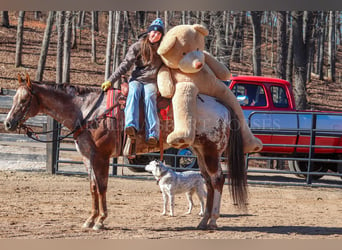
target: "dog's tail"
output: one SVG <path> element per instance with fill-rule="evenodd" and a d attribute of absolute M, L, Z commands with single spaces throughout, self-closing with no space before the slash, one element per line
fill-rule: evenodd
<path fill-rule="evenodd" d="M 246 209 L 247 200 L 248 196 L 247 183 L 247 176 L 244 161 L 244 157 L 243 144 L 240 123 L 235 113 L 230 109 L 231 118 L 229 136 L 228 146 L 226 150 L 226 157 L 228 157 L 228 180 L 230 187 L 230 191 L 234 204 L 239 206 L 241 208 Z"/>

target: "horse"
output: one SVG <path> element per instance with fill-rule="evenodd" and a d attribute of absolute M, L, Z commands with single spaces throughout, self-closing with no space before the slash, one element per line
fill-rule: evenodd
<path fill-rule="evenodd" d="M 108 215 L 107 210 L 106 195 L 109 172 L 109 162 L 111 157 L 117 157 L 122 153 L 123 145 L 121 135 L 123 128 L 123 118 L 112 119 L 106 116 L 106 93 L 99 88 L 76 85 L 31 81 L 27 73 L 26 79 L 19 78 L 19 86 L 13 98 L 13 104 L 4 122 L 4 126 L 7 131 L 13 131 L 25 126 L 24 122 L 29 118 L 33 117 L 39 113 L 44 113 L 54 119 L 73 132 L 73 136 L 77 151 L 82 155 L 85 166 L 89 169 L 90 189 L 92 200 L 92 207 L 91 214 L 83 224 L 83 228 L 91 228 L 98 230 L 104 228 L 104 221 Z M 231 196 L 234 204 L 241 208 L 247 208 L 247 194 L 246 171 L 244 164 L 244 157 L 241 133 L 237 118 L 232 111 L 227 109 L 214 98 L 199 94 L 197 103 L 198 109 L 196 132 L 196 138 L 192 146 L 197 157 L 200 171 L 206 182 L 207 194 L 205 213 L 198 225 L 197 229 L 216 229 L 220 211 L 220 204 L 224 183 L 227 176 Z M 160 121 L 161 130 L 160 141 L 162 147 L 149 147 L 145 140 L 144 132 L 139 132 L 136 138 L 136 154 L 159 151 L 170 147 L 166 142 L 166 137 L 173 129 L 173 119 Z M 228 175 L 224 175 L 221 166 L 221 159 L 222 153 L 228 157 Z"/>

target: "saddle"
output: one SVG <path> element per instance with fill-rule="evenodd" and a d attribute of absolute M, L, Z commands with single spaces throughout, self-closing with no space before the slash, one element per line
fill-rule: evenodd
<path fill-rule="evenodd" d="M 121 83 L 121 90 L 117 89 L 110 88 L 107 92 L 107 109 L 111 111 L 107 113 L 107 117 L 113 118 L 117 120 L 124 121 L 125 117 L 124 116 L 124 111 L 128 94 L 128 83 Z M 172 106 L 171 99 L 165 98 L 158 94 L 157 99 L 157 107 L 160 120 L 172 120 Z M 124 144 L 123 155 L 131 158 L 135 158 L 135 141 L 133 141 L 128 137 L 124 134 Z M 140 131 L 137 132 L 145 138 L 145 124 L 144 103 L 141 98 L 139 105 L 139 123 Z"/>

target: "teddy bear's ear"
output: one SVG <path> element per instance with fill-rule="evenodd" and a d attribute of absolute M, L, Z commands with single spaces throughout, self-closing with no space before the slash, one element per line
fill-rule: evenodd
<path fill-rule="evenodd" d="M 165 54 L 166 53 L 174 46 L 176 42 L 176 37 L 174 36 L 170 36 L 172 37 L 164 37 L 157 51 L 158 54 L 161 55 Z"/>
<path fill-rule="evenodd" d="M 194 24 L 193 27 L 195 30 L 199 32 L 205 36 L 207 36 L 209 33 L 208 29 L 204 26 L 199 24 Z"/>

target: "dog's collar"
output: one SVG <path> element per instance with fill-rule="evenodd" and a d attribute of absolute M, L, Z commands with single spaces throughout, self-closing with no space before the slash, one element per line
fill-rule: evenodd
<path fill-rule="evenodd" d="M 163 177 L 168 173 L 168 169 L 165 170 L 167 171 L 162 172 L 159 178 L 158 180 L 157 178 L 157 185 L 159 185 L 159 183 L 162 177 Z"/>

